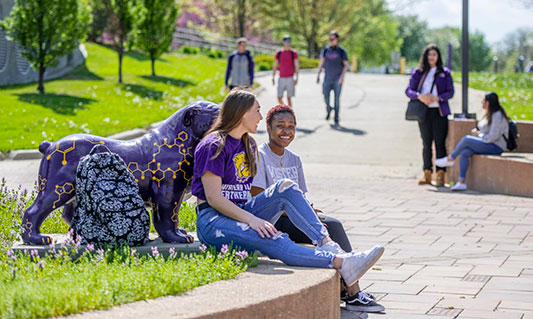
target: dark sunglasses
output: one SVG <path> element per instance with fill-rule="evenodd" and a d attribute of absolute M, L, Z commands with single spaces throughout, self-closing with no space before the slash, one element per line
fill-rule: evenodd
<path fill-rule="evenodd" d="M 337 39 L 336 37 L 331 37 L 330 36 L 329 41 L 333 41 Z"/>

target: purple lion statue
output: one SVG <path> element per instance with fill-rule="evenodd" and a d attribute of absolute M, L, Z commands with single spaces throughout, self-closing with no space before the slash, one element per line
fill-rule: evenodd
<path fill-rule="evenodd" d="M 151 204 L 153 221 L 156 230 L 164 242 L 175 243 L 190 243 L 195 239 L 179 226 L 179 211 L 182 201 L 193 175 L 193 158 L 195 147 L 214 121 L 219 112 L 219 105 L 210 102 L 200 101 L 191 104 L 177 111 L 159 126 L 141 137 L 132 140 L 122 141 L 85 134 L 73 134 L 52 143 L 47 141 L 40 143 L 39 150 L 43 155 L 40 165 L 38 177 L 38 194 L 34 202 L 24 213 L 22 224 L 22 238 L 25 243 L 45 245 L 52 243 L 51 237 L 40 234 L 40 226 L 49 214 L 56 209 L 63 207 L 63 219 L 70 225 L 76 205 L 75 197 L 76 171 L 80 158 L 88 154 L 95 145 L 103 144 L 123 159 L 138 182 L 141 197 L 147 204 Z"/>

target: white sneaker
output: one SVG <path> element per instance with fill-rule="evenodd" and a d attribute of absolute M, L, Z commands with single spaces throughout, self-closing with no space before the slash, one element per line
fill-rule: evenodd
<path fill-rule="evenodd" d="M 339 244 L 333 241 L 330 241 L 321 246 L 317 246 L 316 250 L 321 251 L 328 251 L 336 255 L 340 255 L 345 254 L 347 253 L 341 248 Z"/>
<path fill-rule="evenodd" d="M 339 271 L 347 286 L 351 286 L 361 278 L 377 261 L 382 255 L 384 251 L 384 247 L 377 245 L 371 249 L 360 253 L 353 253 L 347 254 L 343 256 L 343 261 L 342 266 Z"/>
<path fill-rule="evenodd" d="M 442 167 L 446 167 L 453 166 L 455 163 L 455 161 L 449 161 L 447 157 L 443 157 L 435 160 L 436 167 L 437 166 Z"/>
<path fill-rule="evenodd" d="M 450 190 L 455 191 L 463 191 L 467 190 L 467 188 L 466 184 L 461 182 L 458 182 L 450 188 L 452 189 Z"/>

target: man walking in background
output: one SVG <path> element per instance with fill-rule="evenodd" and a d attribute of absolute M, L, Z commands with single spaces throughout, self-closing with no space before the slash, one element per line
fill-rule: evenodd
<path fill-rule="evenodd" d="M 246 49 L 247 41 L 244 37 L 237 40 L 237 46 L 238 50 L 229 55 L 225 78 L 225 87 L 228 91 L 236 87 L 252 88 L 254 76 L 254 62 L 251 53 Z M 230 77 L 232 81 L 229 81 Z"/>
<path fill-rule="evenodd" d="M 299 65 L 298 54 L 296 50 L 291 49 L 291 39 L 289 35 L 283 35 L 283 49 L 277 51 L 275 57 L 273 67 L 272 83 L 275 85 L 275 80 L 276 72 L 279 66 L 280 75 L 278 81 L 278 98 L 279 104 L 284 104 L 283 99 L 284 92 L 287 91 L 287 99 L 288 103 L 286 105 L 292 107 L 291 99 L 295 94 L 295 87 L 298 81 Z"/>
<path fill-rule="evenodd" d="M 343 47 L 339 46 L 339 34 L 335 31 L 331 31 L 329 35 L 329 45 L 323 48 L 320 55 L 320 59 L 318 69 L 317 83 L 320 83 L 320 74 L 323 67 L 325 71 L 325 77 L 323 83 L 323 92 L 327 110 L 326 120 L 329 120 L 332 108 L 330 104 L 330 93 L 332 89 L 334 92 L 334 108 L 335 112 L 334 119 L 335 125 L 339 124 L 340 95 L 344 76 L 348 68 L 348 60 L 346 51 Z"/>

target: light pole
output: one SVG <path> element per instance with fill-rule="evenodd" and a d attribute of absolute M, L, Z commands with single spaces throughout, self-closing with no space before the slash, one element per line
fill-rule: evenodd
<path fill-rule="evenodd" d="M 498 71 L 498 57 L 496 56 L 493 57 L 494 65 L 494 73 L 497 73 Z"/>
<path fill-rule="evenodd" d="M 462 17 L 462 40 L 461 44 L 462 52 L 462 113 L 454 114 L 454 118 L 471 118 L 475 119 L 476 115 L 474 114 L 468 113 L 468 85 L 469 56 L 469 45 L 468 22 L 468 0 L 463 0 Z"/>

